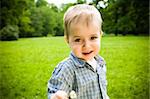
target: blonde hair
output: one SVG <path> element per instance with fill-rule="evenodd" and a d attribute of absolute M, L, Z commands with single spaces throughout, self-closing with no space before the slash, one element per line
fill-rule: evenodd
<path fill-rule="evenodd" d="M 81 22 L 86 24 L 87 26 L 91 23 L 89 22 L 93 22 L 96 23 L 102 35 L 101 24 L 102 26 L 102 20 L 100 12 L 93 6 L 91 5 L 83 4 L 79 4 L 74 6 L 73 6 L 68 9 L 64 15 L 64 29 L 65 35 L 67 38 L 68 40 L 69 34 L 71 31 L 71 29 L 70 29 L 72 25 L 74 25 L 78 23 L 82 23 Z"/>

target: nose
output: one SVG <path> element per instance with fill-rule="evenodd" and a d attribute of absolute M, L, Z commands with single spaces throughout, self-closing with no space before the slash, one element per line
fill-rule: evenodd
<path fill-rule="evenodd" d="M 89 48 L 90 46 L 90 42 L 88 40 L 84 40 L 83 45 L 84 48 Z"/>

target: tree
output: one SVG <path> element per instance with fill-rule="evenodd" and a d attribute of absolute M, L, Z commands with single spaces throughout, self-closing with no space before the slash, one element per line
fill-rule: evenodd
<path fill-rule="evenodd" d="M 0 40 L 5 41 L 17 40 L 18 38 L 19 31 L 18 26 L 14 25 L 9 25 L 5 26 L 5 27 L 1 29 L 0 34 Z"/>
<path fill-rule="evenodd" d="M 1 19 L 0 26 L 1 26 L 0 29 L 1 29 L 6 26 L 9 25 L 17 25 L 19 21 L 18 22 L 18 18 L 22 15 L 24 10 L 27 9 L 27 4 L 26 0 L 1 0 L 0 3 L 1 7 L 0 16 L 0 21 Z"/>
<path fill-rule="evenodd" d="M 61 12 L 57 13 L 56 20 L 58 20 L 60 21 L 57 21 L 56 28 L 55 26 L 54 31 L 53 35 L 56 36 L 63 36 L 64 34 L 63 21 L 63 14 L 64 13 Z"/>
<path fill-rule="evenodd" d="M 20 22 L 19 29 L 20 30 L 19 37 L 31 37 L 33 32 L 35 31 L 33 27 L 31 27 L 30 23 L 31 25 L 31 21 L 30 17 L 24 16 L 20 18 Z"/>
<path fill-rule="evenodd" d="M 9 25 L 12 26 L 16 25 L 18 28 L 20 32 L 19 33 L 19 37 L 27 37 L 25 36 L 29 34 L 27 33 L 31 33 L 33 30 L 33 29 L 30 24 L 31 24 L 31 20 L 29 16 L 30 16 L 31 12 L 30 14 L 30 7 L 31 9 L 34 5 L 34 0 L 2 0 L 0 1 L 1 5 L 0 17 L 1 23 L 0 22 L 1 27 L 0 29 L 5 28 L 3 27 L 8 27 Z"/>
<path fill-rule="evenodd" d="M 47 6 L 48 5 L 47 1 L 43 0 L 37 0 L 36 4 L 36 8 L 37 7 Z"/>
<path fill-rule="evenodd" d="M 77 4 L 81 4 L 86 3 L 86 0 L 77 0 Z"/>
<path fill-rule="evenodd" d="M 119 33 L 123 34 L 124 35 L 131 33 L 132 34 L 138 35 L 140 33 L 144 34 L 148 34 L 148 23 L 149 21 L 148 16 L 149 18 L 148 12 L 149 14 L 148 7 L 148 0 L 109 0 L 108 5 L 105 9 L 101 9 L 103 17 L 104 17 L 104 29 L 106 32 L 107 33 L 115 33 L 117 35 Z"/>
<path fill-rule="evenodd" d="M 52 34 L 56 31 L 54 29 L 59 21 L 61 20 L 57 19 L 59 20 L 55 19 L 57 18 L 57 12 L 55 12 L 52 8 L 46 7 L 42 7 L 41 9 L 41 13 L 43 17 L 43 33 L 42 31 L 43 36 L 47 36 L 47 34 Z"/>
<path fill-rule="evenodd" d="M 18 24 L 20 32 L 19 35 L 19 37 L 31 37 L 33 32 L 35 31 L 33 27 L 31 25 L 32 21 L 30 17 L 31 15 L 31 13 L 29 9 L 25 11 L 24 11 L 22 16 L 20 16 L 19 20 L 19 24 Z"/>
<path fill-rule="evenodd" d="M 33 26 L 34 30 L 31 34 L 31 35 L 28 36 L 31 37 L 37 37 L 42 36 L 42 33 L 44 29 L 43 26 L 43 22 L 44 18 L 41 13 L 41 9 L 39 8 L 33 8 L 31 9 L 31 13 L 32 13 L 30 17 L 32 22 L 31 22 L 30 26 L 31 25 L 32 28 Z"/>

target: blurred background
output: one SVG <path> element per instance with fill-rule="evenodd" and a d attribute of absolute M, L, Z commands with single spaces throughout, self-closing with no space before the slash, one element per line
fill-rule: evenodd
<path fill-rule="evenodd" d="M 47 83 L 54 69 L 60 61 L 69 56 L 70 50 L 68 46 L 65 42 L 63 37 L 64 33 L 63 20 L 63 16 L 65 12 L 70 6 L 78 4 L 86 3 L 95 6 L 100 12 L 102 16 L 103 20 L 103 29 L 104 35 L 102 39 L 102 45 L 101 50 L 99 54 L 106 59 L 107 66 L 108 94 L 110 97 L 110 99 L 149 99 L 150 91 L 149 92 L 150 84 L 150 76 L 149 72 L 150 68 L 150 52 L 149 29 L 149 0 L 0 0 L 0 99 L 47 99 Z"/>
<path fill-rule="evenodd" d="M 149 0 L 46 0 L 1 0 L 0 5 L 1 5 L 0 18 L 0 39 L 3 40 L 8 40 L 21 38 L 28 37 L 39 37 L 51 35 L 52 36 L 61 36 L 64 34 L 63 31 L 63 16 L 68 7 L 74 5 L 83 3 L 87 3 L 93 5 L 101 12 L 103 20 L 103 30 L 105 34 L 114 34 L 117 36 L 118 34 L 125 35 L 131 34 L 136 35 L 149 35 Z"/>

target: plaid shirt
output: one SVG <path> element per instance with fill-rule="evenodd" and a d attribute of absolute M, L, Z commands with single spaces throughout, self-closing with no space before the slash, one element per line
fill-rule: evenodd
<path fill-rule="evenodd" d="M 50 99 L 51 94 L 52 94 L 58 91 L 58 90 L 62 90 L 64 91 L 68 94 L 73 90 L 75 91 L 77 95 L 77 99 L 109 99 L 109 97 L 107 95 L 106 87 L 107 83 L 106 76 L 106 66 L 105 62 L 103 58 L 99 56 L 96 56 L 95 58 L 98 64 L 96 72 L 87 62 L 79 59 L 71 53 L 69 58 L 59 63 L 57 67 L 55 69 L 50 80 L 48 82 L 48 99 Z"/>

